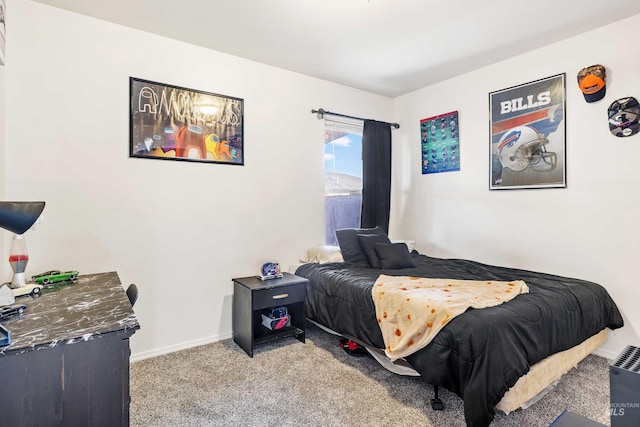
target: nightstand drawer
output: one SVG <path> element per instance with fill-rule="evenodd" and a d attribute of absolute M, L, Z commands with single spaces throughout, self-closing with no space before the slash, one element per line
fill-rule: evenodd
<path fill-rule="evenodd" d="M 252 308 L 255 309 L 267 308 L 304 301 L 305 295 L 305 284 L 305 283 L 278 287 L 270 289 L 258 290 L 254 290 L 252 298 L 253 299 Z"/>

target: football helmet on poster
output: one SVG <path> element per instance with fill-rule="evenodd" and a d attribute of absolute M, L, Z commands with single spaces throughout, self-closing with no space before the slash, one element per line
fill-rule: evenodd
<path fill-rule="evenodd" d="M 546 146 L 549 142 L 547 137 L 531 126 L 519 126 L 509 130 L 500 138 L 497 148 L 497 155 L 503 167 L 509 168 L 515 171 L 521 171 L 530 166 L 535 170 L 540 171 L 550 171 L 555 169 L 557 161 L 556 157 L 556 153 L 547 151 Z"/>

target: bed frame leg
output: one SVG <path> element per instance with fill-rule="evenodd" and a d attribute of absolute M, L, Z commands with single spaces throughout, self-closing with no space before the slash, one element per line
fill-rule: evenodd
<path fill-rule="evenodd" d="M 434 385 L 434 397 L 431 401 L 431 405 L 433 410 L 440 411 L 444 409 L 444 405 L 441 399 L 439 399 L 438 395 L 439 387 L 438 385 Z"/>

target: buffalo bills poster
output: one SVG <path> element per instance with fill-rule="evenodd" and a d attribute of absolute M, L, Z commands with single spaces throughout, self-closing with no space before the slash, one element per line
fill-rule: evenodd
<path fill-rule="evenodd" d="M 490 190 L 537 188 L 566 188 L 565 146 L 565 74 L 560 74 L 532 82 L 489 93 L 491 146 Z"/>
<path fill-rule="evenodd" d="M 429 174 L 443 172 L 460 171 L 458 111 L 448 113 L 420 120 L 422 163 L 422 174 Z"/>

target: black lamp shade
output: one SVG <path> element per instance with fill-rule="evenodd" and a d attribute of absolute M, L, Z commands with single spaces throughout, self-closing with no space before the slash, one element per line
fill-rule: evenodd
<path fill-rule="evenodd" d="M 28 230 L 37 220 L 40 216 L 45 206 L 45 202 L 8 202 L 0 201 L 0 227 L 10 231 L 16 234 L 22 234 Z"/>

